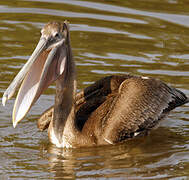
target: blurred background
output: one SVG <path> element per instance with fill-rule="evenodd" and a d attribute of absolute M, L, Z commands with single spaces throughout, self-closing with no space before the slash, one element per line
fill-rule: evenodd
<path fill-rule="evenodd" d="M 189 96 L 189 4 L 187 0 L 126 0 L 113 0 L 109 1 L 101 0 L 53 0 L 0 0 L 0 97 L 18 72 L 25 63 L 33 51 L 40 37 L 40 30 L 48 21 L 60 21 L 69 20 L 71 28 L 71 41 L 73 52 L 77 67 L 78 90 L 83 89 L 98 79 L 111 74 L 131 74 L 155 77 L 183 91 Z M 109 179 L 169 179 L 174 180 L 189 179 L 189 105 L 185 105 L 174 110 L 165 121 L 147 137 L 131 140 L 126 143 L 114 146 L 72 149 L 66 150 L 56 148 L 48 143 L 47 132 L 41 132 L 37 129 L 36 121 L 40 114 L 54 103 L 54 85 L 51 85 L 40 98 L 30 111 L 26 118 L 14 129 L 12 125 L 11 115 L 15 97 L 8 101 L 6 107 L 0 106 L 0 179 L 25 179 L 29 178 L 40 179 Z"/>

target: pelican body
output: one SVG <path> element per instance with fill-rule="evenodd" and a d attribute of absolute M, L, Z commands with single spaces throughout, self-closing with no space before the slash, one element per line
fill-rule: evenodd
<path fill-rule="evenodd" d="M 62 23 L 54 22 L 47 23 L 41 31 L 41 37 L 37 46 L 32 55 L 5 92 L 2 99 L 3 106 L 6 101 L 12 97 L 16 89 L 21 85 L 14 105 L 12 117 L 13 119 L 13 126 L 16 127 L 17 123 L 23 119 L 31 107 L 37 100 L 42 93 L 51 83 L 56 82 L 56 89 L 55 102 L 54 106 L 45 112 L 38 121 L 39 128 L 44 129 L 48 127 L 48 132 L 49 140 L 58 147 L 72 147 L 91 146 L 111 144 L 115 144 L 137 136 L 145 135 L 162 119 L 173 109 L 188 102 L 189 100 L 184 93 L 174 88 L 167 85 L 159 80 L 153 78 L 141 77 L 129 75 L 123 75 L 109 76 L 101 79 L 78 93 L 76 93 L 76 82 L 75 63 L 72 55 L 72 51 L 70 41 L 69 23 L 66 21 Z"/>

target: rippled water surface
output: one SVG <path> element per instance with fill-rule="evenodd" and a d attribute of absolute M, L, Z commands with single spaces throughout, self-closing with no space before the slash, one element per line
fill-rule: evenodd
<path fill-rule="evenodd" d="M 13 78 L 29 57 L 38 41 L 40 34 L 40 28 L 49 21 L 60 21 L 69 20 L 71 27 L 71 39 L 74 56 L 77 65 L 78 83 L 78 89 L 82 89 L 96 80 L 107 75 L 128 73 L 158 78 L 175 87 L 179 88 L 189 96 L 189 4 L 187 0 L 126 0 L 114 0 L 110 1 L 100 0 L 93 1 L 63 0 L 0 0 L 0 7 L 0 97 Z M 50 178 L 79 179 L 103 179 L 107 178 L 116 179 L 189 179 L 189 105 L 185 105 L 174 110 L 165 121 L 147 137 L 135 139 L 119 145 L 102 147 L 73 149 L 67 150 L 57 149 L 48 143 L 47 132 L 41 132 L 37 129 L 36 120 L 43 111 L 53 104 L 54 94 L 54 85 L 52 85 L 37 102 L 28 115 L 15 129 L 12 127 L 11 116 L 14 98 L 4 107 L 0 104 L 0 179 L 25 178 L 46 179 Z"/>

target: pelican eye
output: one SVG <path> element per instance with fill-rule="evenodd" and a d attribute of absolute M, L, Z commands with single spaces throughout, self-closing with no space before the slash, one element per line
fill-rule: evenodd
<path fill-rule="evenodd" d="M 59 37 L 59 33 L 57 33 L 53 36 L 56 38 L 58 38 Z"/>

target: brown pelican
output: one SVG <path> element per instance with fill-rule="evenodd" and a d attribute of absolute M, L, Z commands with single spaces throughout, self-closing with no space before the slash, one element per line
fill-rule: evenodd
<path fill-rule="evenodd" d="M 17 88 L 21 84 L 13 109 L 13 126 L 15 127 L 19 121 L 23 119 L 31 107 L 37 100 L 41 94 L 52 82 L 56 81 L 56 91 L 54 108 L 47 111 L 41 118 L 42 120 L 49 115 L 50 123 L 48 129 L 49 140 L 58 147 L 72 147 L 89 146 L 110 144 L 114 144 L 137 136 L 144 135 L 151 129 L 174 108 L 189 102 L 189 99 L 180 91 L 167 85 L 159 80 L 153 78 L 132 76 L 133 75 L 119 75 L 106 77 L 99 80 L 79 93 L 76 93 L 76 86 L 75 63 L 72 55 L 72 51 L 70 41 L 70 34 L 68 22 L 66 20 L 64 23 L 52 22 L 45 25 L 41 32 L 41 37 L 37 46 L 32 55 L 5 92 L 2 99 L 3 106 L 9 98 L 11 98 Z"/>

